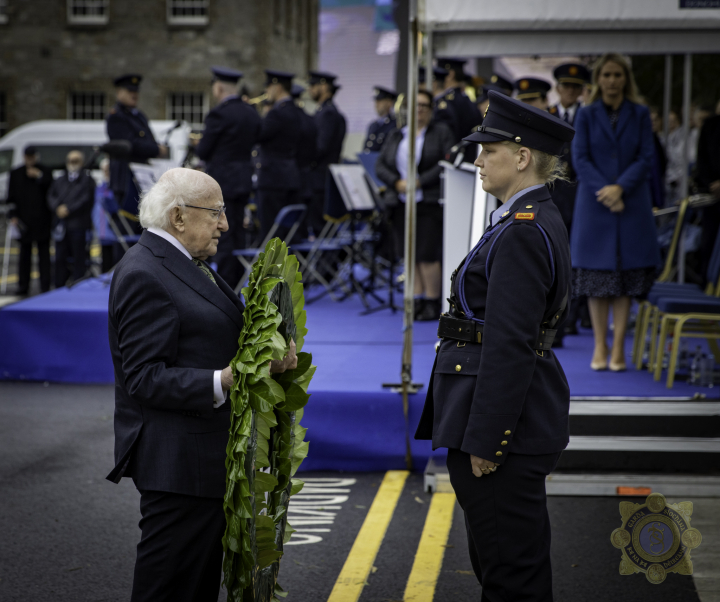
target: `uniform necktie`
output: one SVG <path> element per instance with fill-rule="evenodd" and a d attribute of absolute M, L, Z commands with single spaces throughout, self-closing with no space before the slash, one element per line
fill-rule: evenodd
<path fill-rule="evenodd" d="M 214 283 L 212 284 L 218 285 L 210 269 L 201 261 L 197 259 L 193 259 L 193 261 L 198 268 Z"/>
<path fill-rule="evenodd" d="M 566 110 L 564 116 L 564 120 L 569 124 L 571 124 L 570 118 L 570 114 L 569 110 Z"/>

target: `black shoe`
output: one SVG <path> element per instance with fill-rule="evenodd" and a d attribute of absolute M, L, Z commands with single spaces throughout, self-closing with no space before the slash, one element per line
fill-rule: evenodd
<path fill-rule="evenodd" d="M 424 310 L 426 306 L 426 298 L 416 298 L 414 301 L 414 320 L 418 320 L 420 315 Z"/>
<path fill-rule="evenodd" d="M 417 321 L 434 321 L 439 320 L 441 307 L 441 303 L 440 299 L 425 299 L 424 308 L 419 313 L 416 318 Z"/>

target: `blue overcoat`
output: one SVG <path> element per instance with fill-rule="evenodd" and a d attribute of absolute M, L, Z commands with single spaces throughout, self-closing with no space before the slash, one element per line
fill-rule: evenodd
<path fill-rule="evenodd" d="M 649 111 L 646 107 L 626 100 L 621 106 L 618 123 L 614 132 L 602 100 L 598 100 L 577 113 L 574 125 L 576 132 L 572 145 L 573 164 L 577 174 L 578 186 L 571 232 L 572 267 L 599 270 L 634 269 L 658 266 L 661 261 L 652 209 L 650 179 L 654 150 Z M 624 211 L 613 213 L 596 199 L 596 192 L 608 184 L 619 184 L 623 189 Z"/>

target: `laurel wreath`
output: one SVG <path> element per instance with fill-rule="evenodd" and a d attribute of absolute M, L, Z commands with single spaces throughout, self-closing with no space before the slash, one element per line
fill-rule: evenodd
<path fill-rule="evenodd" d="M 304 483 L 293 477 L 308 452 L 308 442 L 304 442 L 305 429 L 300 426 L 303 410 L 309 396 L 306 390 L 315 371 L 310 354 L 301 352 L 307 330 L 302 281 L 297 258 L 288 254 L 287 246 L 276 237 L 269 242 L 254 264 L 247 285 L 242 291 L 245 300 L 244 325 L 239 338 L 239 351 L 231 363 L 234 379 L 231 391 L 231 423 L 226 462 L 226 494 L 224 500 L 226 527 L 223 543 L 225 554 L 223 564 L 224 581 L 229 602 L 277 600 L 287 595 L 276 582 L 284 546 L 294 531 L 287 521 L 288 499 L 301 490 Z M 298 356 L 297 369 L 270 376 L 269 360 L 281 359 L 286 355 L 290 338 L 295 340 Z"/>

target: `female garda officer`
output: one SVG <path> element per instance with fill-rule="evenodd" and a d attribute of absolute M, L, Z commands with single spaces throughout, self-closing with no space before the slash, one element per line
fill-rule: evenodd
<path fill-rule="evenodd" d="M 483 124 L 465 140 L 483 144 L 477 161 L 484 189 L 504 203 L 492 216 L 489 229 L 453 274 L 450 313 L 442 315 L 437 334 L 442 338 L 416 439 L 432 439 L 434 449 L 447 446 L 450 479 L 465 515 L 471 561 L 483 591 L 483 601 L 551 601 L 550 526 L 546 508 L 545 477 L 552 471 L 568 441 L 569 388 L 562 369 L 550 346 L 566 311 L 571 283 L 571 263 L 566 229 L 546 185 L 560 176 L 561 168 L 557 156 L 574 135 L 573 127 L 544 111 L 493 91 Z"/>

